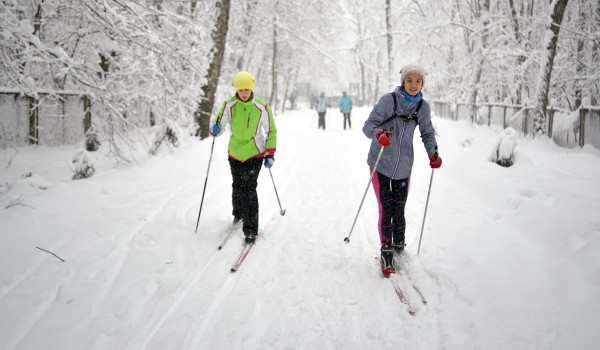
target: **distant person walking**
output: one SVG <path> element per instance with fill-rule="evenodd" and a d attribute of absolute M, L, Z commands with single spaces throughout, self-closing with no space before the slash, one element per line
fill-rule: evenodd
<path fill-rule="evenodd" d="M 346 124 L 348 124 L 348 129 L 351 129 L 351 111 L 353 106 L 353 102 L 351 97 L 347 95 L 347 91 L 343 91 L 343 95 L 338 102 L 340 111 L 343 115 L 343 127 L 345 131 L 346 129 Z"/>
<path fill-rule="evenodd" d="M 322 128 L 324 130 L 326 129 L 325 116 L 330 103 L 329 104 L 329 99 L 326 97 L 324 92 L 321 92 L 319 97 L 317 98 L 315 102 L 315 106 L 314 106 L 317 111 L 319 119 L 318 120 L 318 129 Z"/>

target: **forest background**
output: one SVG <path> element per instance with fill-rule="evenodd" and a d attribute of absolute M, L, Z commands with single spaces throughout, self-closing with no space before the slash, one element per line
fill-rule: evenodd
<path fill-rule="evenodd" d="M 256 94 L 268 101 L 276 112 L 309 101 L 321 91 L 334 98 L 347 90 L 357 105 L 372 105 L 383 94 L 398 84 L 398 71 L 405 63 L 418 62 L 430 71 L 423 89 L 428 100 L 464 104 L 472 121 L 480 120 L 483 102 L 513 106 L 511 117 L 529 109 L 533 116 L 533 135 L 548 133 L 548 108 L 567 114 L 585 107 L 594 110 L 600 90 L 600 7 L 596 0 L 417 0 L 337 0 L 288 1 L 278 0 L 137 0 L 131 1 L 109 0 L 2 0 L 0 7 L 0 146 L 4 148 L 33 144 L 74 144 L 86 136 L 88 150 L 93 150 L 99 142 L 109 142 L 112 157 L 127 161 L 135 138 L 144 140 L 150 150 L 163 140 L 177 141 L 174 136 L 180 129 L 203 138 L 208 136 L 209 120 L 222 100 L 232 94 L 231 78 L 240 70 L 250 71 L 257 77 Z M 150 126 L 157 130 L 152 142 L 140 129 Z M 568 126 L 576 129 L 578 120 L 573 119 Z"/>

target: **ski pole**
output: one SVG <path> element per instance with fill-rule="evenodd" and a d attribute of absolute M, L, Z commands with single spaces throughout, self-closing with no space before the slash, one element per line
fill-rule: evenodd
<path fill-rule="evenodd" d="M 424 225 L 427 211 L 428 205 L 429 200 L 431 191 L 432 183 L 434 173 L 434 169 L 432 169 L 429 186 L 426 203 L 424 214 L 420 236 L 418 247 L 417 255 L 419 255 L 423 233 Z"/>
<path fill-rule="evenodd" d="M 271 177 L 275 192 L 279 205 L 280 209 L 280 213 L 283 217 L 284 214 L 285 216 L 286 210 L 282 209 L 281 203 L 279 198 L 278 194 L 273 177 L 273 176 L 269 167 L 269 173 Z"/>
<path fill-rule="evenodd" d="M 363 196 L 353 223 L 349 233 L 347 237 L 343 238 L 346 243 L 349 243 L 351 234 L 352 234 L 354 227 L 361 209 L 365 198 L 373 178 L 374 174 L 376 173 L 377 167 L 385 147 L 383 146 L 382 146 L 377 157 L 374 167 L 370 175 L 370 178 Z"/>
<path fill-rule="evenodd" d="M 213 136 L 213 138 L 209 159 L 208 166 L 205 179 L 204 187 L 201 200 L 196 226 L 195 233 L 197 233 L 199 222 L 205 194 L 207 183 L 210 167 L 214 148 L 215 142 L 216 137 Z"/>

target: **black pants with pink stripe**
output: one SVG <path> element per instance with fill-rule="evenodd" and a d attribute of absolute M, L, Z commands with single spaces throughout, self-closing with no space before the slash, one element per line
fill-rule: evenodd
<path fill-rule="evenodd" d="M 387 244 L 400 243 L 405 241 L 405 230 L 406 226 L 405 215 L 405 207 L 408 193 L 410 178 L 394 180 L 378 172 L 373 177 L 373 186 L 377 199 L 379 207 L 379 221 L 378 225 L 381 244 Z"/>

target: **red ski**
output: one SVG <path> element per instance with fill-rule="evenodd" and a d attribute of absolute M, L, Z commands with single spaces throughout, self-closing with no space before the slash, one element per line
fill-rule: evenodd
<path fill-rule="evenodd" d="M 248 255 L 255 243 L 251 244 L 245 243 L 244 244 L 240 253 L 240 254 L 233 265 L 230 270 L 232 273 L 237 271 Z"/>
<path fill-rule="evenodd" d="M 392 284 L 397 295 L 401 302 L 406 305 L 408 313 L 413 316 L 417 315 L 416 314 L 416 311 L 410 302 L 406 297 L 398 282 L 395 277 L 396 276 L 392 276 L 389 279 Z"/>

